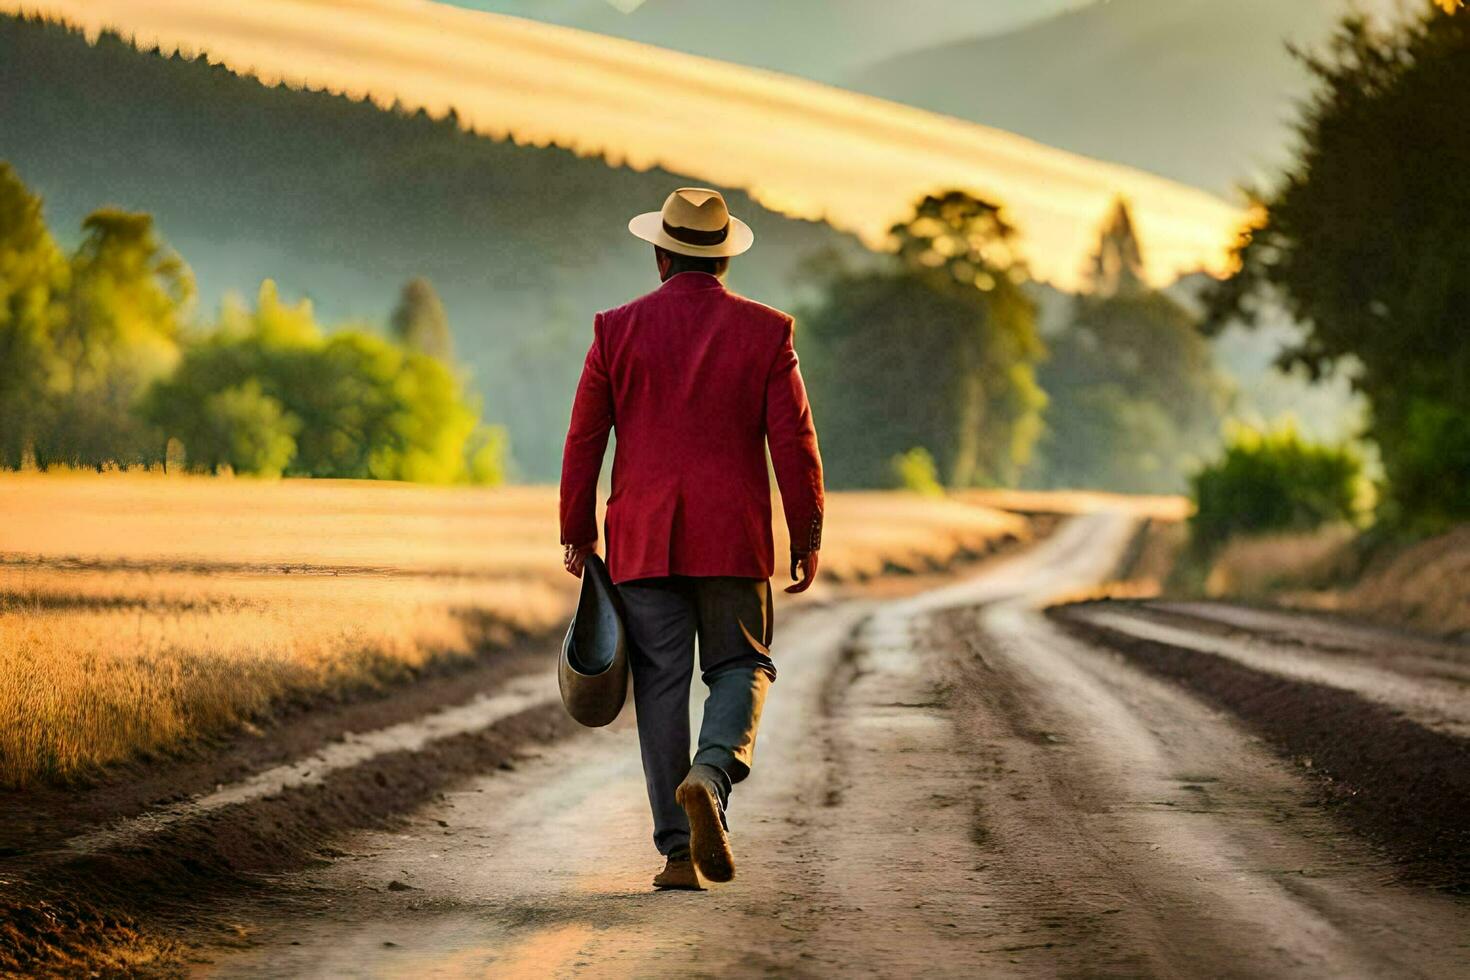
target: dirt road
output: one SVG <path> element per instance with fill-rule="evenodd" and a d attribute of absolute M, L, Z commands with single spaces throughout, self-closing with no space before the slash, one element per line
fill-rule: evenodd
<path fill-rule="evenodd" d="M 1244 716 L 1049 619 L 1039 608 L 1047 597 L 1103 579 L 1130 538 L 1130 521 L 1106 513 L 1073 519 L 1040 546 L 958 584 L 897 601 L 853 600 L 801 611 L 778 623 L 776 654 L 782 672 L 764 720 L 755 775 L 739 787 L 730 811 L 741 875 L 703 894 L 652 893 L 647 884 L 656 867 L 632 728 L 625 724 L 560 741 L 443 795 L 396 832 L 360 834 L 340 842 L 341 856 L 322 868 L 281 876 L 270 890 L 228 907 L 244 948 L 214 950 L 200 969 L 222 976 L 640 976 L 691 975 L 1446 977 L 1470 975 L 1470 905 L 1445 891 L 1404 883 L 1400 866 L 1321 803 L 1321 785 Z M 1463 675 L 1425 669 L 1427 651 L 1411 650 L 1399 671 L 1388 660 L 1349 664 L 1336 690 L 1357 699 L 1374 669 L 1390 672 L 1393 685 L 1375 687 L 1460 750 Z M 1287 669 L 1293 683 L 1339 679 L 1308 636 Z M 1256 649 L 1239 670 L 1277 671 Z"/>

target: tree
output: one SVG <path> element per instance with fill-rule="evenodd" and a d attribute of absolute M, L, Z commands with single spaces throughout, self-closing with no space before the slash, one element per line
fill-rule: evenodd
<path fill-rule="evenodd" d="M 1095 487 L 1124 492 L 1176 492 L 1184 488 L 1187 475 L 1216 447 L 1225 399 L 1224 383 L 1214 370 L 1209 347 L 1194 316 L 1171 298 L 1150 288 L 1142 278 L 1142 249 L 1125 202 L 1119 201 L 1103 225 L 1088 277 L 1088 290 L 1074 300 L 1072 319 L 1059 334 L 1049 339 L 1052 356 L 1041 368 L 1040 381 L 1050 398 L 1045 417 L 1046 429 L 1037 452 L 1041 461 L 1030 482 L 1053 487 Z"/>
<path fill-rule="evenodd" d="M 167 374 L 178 361 L 182 319 L 193 296 L 193 275 L 177 255 L 163 246 L 149 215 L 102 208 L 83 221 L 84 239 L 72 259 L 64 316 L 52 336 L 57 370 L 55 413 L 46 432 L 37 438 L 37 455 L 45 461 L 98 465 L 108 461 L 130 463 L 157 457 L 163 445 L 133 411 L 136 400 L 152 381 Z"/>
<path fill-rule="evenodd" d="M 508 431 L 501 425 L 482 425 L 471 435 L 466 451 L 470 483 L 492 487 L 504 483 L 508 477 L 510 449 Z"/>
<path fill-rule="evenodd" d="M 31 194 L 8 163 L 0 162 L 0 467 L 17 468 L 31 450 L 44 423 L 57 368 L 52 355 L 53 337 L 59 318 L 59 301 L 66 284 L 67 266 L 44 221 L 40 197 Z"/>
<path fill-rule="evenodd" d="M 223 309 L 218 329 L 191 342 L 174 375 L 154 385 L 144 405 L 145 416 L 167 436 L 180 439 L 192 468 L 216 469 L 227 463 L 240 472 L 325 477 L 389 479 L 436 483 L 499 478 L 505 441 L 492 431 L 479 431 L 479 416 L 450 367 L 434 357 L 405 349 L 367 331 L 345 329 L 325 337 L 314 321 L 309 303 L 283 304 L 273 283 L 265 282 L 253 311 L 231 302 Z"/>
<path fill-rule="evenodd" d="M 1375 28 L 1360 17 L 1347 18 L 1324 53 L 1299 55 L 1317 79 L 1316 91 L 1301 112 L 1298 157 L 1274 188 L 1257 192 L 1257 210 L 1237 245 L 1240 272 L 1210 291 L 1210 329 L 1220 329 L 1237 318 L 1251 322 L 1264 303 L 1276 298 L 1307 328 L 1302 343 L 1282 354 L 1283 365 L 1301 365 L 1316 378 L 1340 363 L 1353 365 L 1355 382 L 1371 404 L 1368 433 L 1378 445 L 1387 479 L 1381 515 L 1393 524 L 1431 532 L 1470 517 L 1470 341 L 1470 183 L 1470 130 L 1462 122 L 1470 116 L 1470 12 L 1442 12 L 1426 2 L 1417 17 L 1387 28 Z"/>
<path fill-rule="evenodd" d="M 894 481 L 892 458 L 919 449 L 930 452 L 948 486 L 1014 482 L 1029 456 L 1044 398 L 1035 382 L 1034 367 L 1043 350 L 1036 336 L 1034 309 L 1019 287 L 1026 273 L 1014 249 L 1014 233 L 995 206 L 957 190 L 920 200 L 910 221 L 894 226 L 895 259 L 884 269 L 832 272 L 822 305 L 802 316 L 813 335 L 809 353 L 814 404 L 821 418 L 833 485 L 880 486 Z"/>
<path fill-rule="evenodd" d="M 423 276 L 411 278 L 404 286 L 390 322 L 393 334 L 400 344 L 407 349 L 450 363 L 453 358 L 453 343 L 445 310 L 430 281 Z"/>
<path fill-rule="evenodd" d="M 1100 234 L 1098 247 L 1091 258 L 1088 271 L 1088 292 L 1097 297 L 1104 298 L 1120 295 L 1132 295 L 1146 290 L 1142 250 L 1126 200 L 1120 197 L 1114 203 L 1113 209 Z"/>
<path fill-rule="evenodd" d="M 226 465 L 236 472 L 278 477 L 294 457 L 296 450 L 294 435 L 300 420 L 286 413 L 279 401 L 263 393 L 259 379 L 249 378 L 239 384 L 210 395 L 205 399 L 187 446 L 194 468 L 206 467 L 215 472 Z"/>
<path fill-rule="evenodd" d="M 443 343 L 438 357 L 393 343 L 368 331 L 345 329 L 324 337 L 309 303 L 284 303 L 272 282 L 263 283 L 253 310 L 231 298 L 224 303 L 214 331 L 186 333 L 183 322 L 193 295 L 193 277 L 181 259 L 162 245 L 150 216 L 103 208 L 84 221 L 84 239 L 69 263 L 61 256 L 41 217 L 41 204 L 6 165 L 0 163 L 0 467 L 17 468 L 30 456 L 41 464 L 130 465 L 180 457 L 195 470 L 389 479 L 441 483 L 469 480 L 488 483 L 504 480 L 508 440 L 503 429 L 480 425 L 478 404 L 467 397 Z M 425 281 L 406 307 L 442 312 Z M 434 339 L 420 315 L 410 337 Z"/>

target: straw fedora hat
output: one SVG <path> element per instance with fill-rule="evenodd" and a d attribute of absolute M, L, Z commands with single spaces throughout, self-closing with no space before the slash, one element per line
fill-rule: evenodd
<path fill-rule="evenodd" d="M 725 201 L 719 192 L 711 189 L 687 187 L 678 189 L 669 195 L 660 211 L 637 215 L 629 223 L 629 231 L 637 237 L 672 252 L 695 257 L 727 257 L 742 254 L 750 248 L 754 240 L 753 232 L 743 221 L 730 215 Z"/>
<path fill-rule="evenodd" d="M 602 559 L 594 554 L 586 558 L 577 610 L 563 643 L 558 665 L 559 687 L 566 710 L 577 722 L 589 727 L 605 726 L 616 719 L 625 701 L 629 674 L 627 640 L 620 599 Z"/>

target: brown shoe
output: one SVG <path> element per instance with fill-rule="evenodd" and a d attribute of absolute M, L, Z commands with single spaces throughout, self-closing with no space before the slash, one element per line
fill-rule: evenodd
<path fill-rule="evenodd" d="M 676 791 L 676 799 L 686 812 L 690 828 L 690 850 L 695 867 L 704 878 L 717 883 L 729 882 L 733 879 L 735 872 L 733 855 L 723 821 L 717 785 L 705 766 L 695 765 Z"/>
<path fill-rule="evenodd" d="M 656 889 L 669 890 L 689 890 L 704 891 L 692 862 L 686 854 L 679 857 L 669 856 L 663 870 L 653 880 L 653 884 Z"/>

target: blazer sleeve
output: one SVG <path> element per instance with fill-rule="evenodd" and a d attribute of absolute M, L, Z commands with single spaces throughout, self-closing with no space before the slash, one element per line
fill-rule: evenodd
<path fill-rule="evenodd" d="M 793 554 L 804 555 L 821 547 L 824 494 L 822 466 L 812 414 L 794 346 L 794 322 L 788 318 L 784 327 L 784 338 L 768 375 L 766 397 L 766 429 L 772 462 L 780 492 Z"/>
<path fill-rule="evenodd" d="M 599 538 L 596 516 L 597 487 L 610 430 L 613 425 L 612 395 L 602 347 L 603 323 L 600 312 L 594 320 L 594 336 L 575 395 L 570 424 L 564 448 L 560 488 L 560 515 L 561 543 L 580 547 L 596 543 Z"/>

